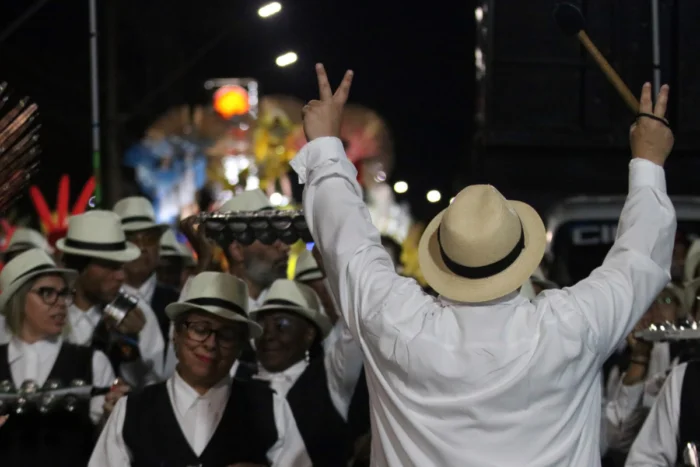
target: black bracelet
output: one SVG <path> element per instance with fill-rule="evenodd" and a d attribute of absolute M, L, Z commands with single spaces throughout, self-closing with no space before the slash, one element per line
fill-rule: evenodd
<path fill-rule="evenodd" d="M 670 129 L 671 129 L 671 127 L 667 120 L 665 119 L 649 113 L 645 113 L 641 112 L 636 115 L 635 120 L 635 121 L 639 119 L 641 117 L 651 118 L 652 119 L 660 122 Z"/>
<path fill-rule="evenodd" d="M 643 360 L 631 359 L 630 362 L 638 364 L 638 365 L 647 366 L 649 362 L 648 360 Z"/>

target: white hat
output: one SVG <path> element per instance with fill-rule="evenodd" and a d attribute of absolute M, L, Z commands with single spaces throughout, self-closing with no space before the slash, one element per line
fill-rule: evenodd
<path fill-rule="evenodd" d="M 192 253 L 186 246 L 179 242 L 178 242 L 172 229 L 167 229 L 162 235 L 160 241 L 160 257 L 174 257 L 181 258 L 184 262 L 186 266 L 195 266 L 196 262 Z"/>
<path fill-rule="evenodd" d="M 256 211 L 266 209 L 271 209 L 272 205 L 267 196 L 259 189 L 255 189 L 253 190 L 245 191 L 234 196 L 223 204 L 218 210 L 218 212 Z"/>
<path fill-rule="evenodd" d="M 310 251 L 304 249 L 298 256 L 296 261 L 294 275 L 294 280 L 303 282 L 324 279 L 325 275 L 321 269 Z"/>
<path fill-rule="evenodd" d="M 49 244 L 45 237 L 39 232 L 33 229 L 24 227 L 18 227 L 13 232 L 7 247 L 3 253 L 4 254 L 11 253 L 20 250 L 25 250 L 33 248 L 38 248 L 43 250 L 50 254 L 53 254 L 53 249 Z"/>
<path fill-rule="evenodd" d="M 93 210 L 82 214 L 69 217 L 68 222 L 68 229 L 66 237 L 57 241 L 56 245 L 59 250 L 66 254 L 97 258 L 122 263 L 129 262 L 139 257 L 141 253 L 138 247 L 126 240 L 119 216 L 111 211 Z"/>
<path fill-rule="evenodd" d="M 479 303 L 502 297 L 521 287 L 540 264 L 545 251 L 546 239 L 544 224 L 535 210 L 525 203 L 506 200 L 497 189 L 489 185 L 472 185 L 462 190 L 448 207 L 434 218 L 425 230 L 419 243 L 419 264 L 424 277 L 430 286 L 441 295 L 449 299 L 460 302 Z"/>
<path fill-rule="evenodd" d="M 53 260 L 43 249 L 33 248 L 17 256 L 7 263 L 0 273 L 0 311 L 3 311 L 8 301 L 19 288 L 33 278 L 39 275 L 52 273 L 64 275 L 67 281 L 71 283 L 77 274 L 75 270 L 58 268 Z"/>
<path fill-rule="evenodd" d="M 248 317 L 248 289 L 246 284 L 234 276 L 227 273 L 213 272 L 202 272 L 191 279 L 184 296 L 180 301 L 167 305 L 165 310 L 168 317 L 173 321 L 181 314 L 189 311 L 198 310 L 226 319 L 248 324 L 251 339 L 258 337 L 262 334 L 262 328 L 253 320 Z"/>
<path fill-rule="evenodd" d="M 131 232 L 157 228 L 163 231 L 169 228 L 167 224 L 157 224 L 155 218 L 155 211 L 150 201 L 146 198 L 138 196 L 133 196 L 122 199 L 115 204 L 113 210 L 121 219 L 122 226 L 125 232 Z"/>
<path fill-rule="evenodd" d="M 696 271 L 700 262 L 700 239 L 695 239 L 692 243 L 687 253 L 684 265 L 684 281 L 687 282 L 691 281 L 695 279 Z"/>
<path fill-rule="evenodd" d="M 291 280 L 283 279 L 277 279 L 272 285 L 269 290 L 261 307 L 255 310 L 251 311 L 250 316 L 255 321 L 259 313 L 270 311 L 288 311 L 298 314 L 314 323 L 320 329 L 323 339 L 329 334 L 332 328 L 332 324 L 327 315 L 321 311 L 321 306 L 319 297 L 312 288 L 302 283 Z"/>

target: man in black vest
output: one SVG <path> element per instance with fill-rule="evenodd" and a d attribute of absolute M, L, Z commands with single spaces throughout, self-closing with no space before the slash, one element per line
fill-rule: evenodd
<path fill-rule="evenodd" d="M 165 311 L 174 324 L 173 344 L 179 361 L 174 375 L 165 382 L 146 387 L 141 392 L 131 393 L 118 401 L 100 436 L 89 465 L 97 467 L 150 466 L 182 467 L 196 465 L 230 466 L 248 462 L 257 465 L 267 465 L 266 452 L 277 439 L 274 430 L 267 433 L 257 420 L 270 418 L 272 414 L 253 412 L 250 407 L 260 406 L 254 398 L 270 398 L 270 392 L 266 385 L 257 381 L 232 381 L 228 373 L 246 341 L 261 334 L 262 328 L 247 317 L 247 287 L 243 282 L 228 274 L 212 272 L 205 272 L 194 277 L 183 300 L 169 305 Z"/>
<path fill-rule="evenodd" d="M 674 367 L 661 390 L 644 424 L 631 449 L 625 466 L 662 467 L 680 465 L 683 461 L 683 453 L 688 443 L 700 443 L 700 381 L 700 361 L 691 361 Z"/>
<path fill-rule="evenodd" d="M 171 303 L 177 301 L 179 294 L 174 288 L 158 283 L 156 273 L 159 262 L 159 256 L 161 236 L 168 229 L 167 225 L 156 223 L 154 209 L 149 200 L 143 197 L 127 197 L 116 203 L 113 210 L 121 218 L 122 226 L 128 241 L 138 246 L 142 254 L 135 260 L 125 264 L 126 283 L 139 291 L 142 297 L 152 308 L 158 320 L 164 342 L 169 342 L 169 321 L 165 313 L 165 307 Z"/>

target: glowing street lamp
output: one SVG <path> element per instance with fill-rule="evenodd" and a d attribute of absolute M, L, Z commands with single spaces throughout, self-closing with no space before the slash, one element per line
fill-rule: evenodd
<path fill-rule="evenodd" d="M 276 58 L 275 63 L 280 67 L 285 67 L 292 64 L 296 62 L 298 58 L 297 54 L 293 52 L 288 52 Z"/>
<path fill-rule="evenodd" d="M 397 181 L 394 185 L 394 191 L 398 194 L 402 194 L 407 192 L 408 188 L 408 184 L 404 181 Z"/>
<path fill-rule="evenodd" d="M 426 196 L 427 200 L 431 203 L 436 203 L 440 201 L 441 199 L 441 194 L 439 191 L 435 190 L 430 190 L 427 194 Z"/>
<path fill-rule="evenodd" d="M 272 16 L 280 12 L 283 6 L 278 2 L 271 2 L 261 7 L 258 11 L 258 15 L 262 18 L 267 18 Z"/>

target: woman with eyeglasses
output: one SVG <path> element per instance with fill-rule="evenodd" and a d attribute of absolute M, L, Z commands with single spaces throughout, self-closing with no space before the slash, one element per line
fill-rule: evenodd
<path fill-rule="evenodd" d="M 168 305 L 165 312 L 174 324 L 173 344 L 178 361 L 174 374 L 166 381 L 128 394 L 117 401 L 97 443 L 89 465 L 93 467 L 154 466 L 166 467 L 205 466 L 265 466 L 267 451 L 276 439 L 274 432 L 266 432 L 260 422 L 262 414 L 253 410 L 259 398 L 269 397 L 269 390 L 262 382 L 234 380 L 228 374 L 248 339 L 261 335 L 261 328 L 247 316 L 248 293 L 246 284 L 228 273 L 204 272 L 194 277 L 181 301 Z"/>
<path fill-rule="evenodd" d="M 87 347 L 68 343 L 62 337 L 65 331 L 67 308 L 72 300 L 71 283 L 75 276 L 75 271 L 58 268 L 50 256 L 40 249 L 30 249 L 8 262 L 0 274 L 0 308 L 12 337 L 10 343 L 0 346 L 0 387 L 21 397 L 12 401 L 5 400 L 4 408 L 9 416 L 0 430 L 0 457 L 2 465 L 35 466 L 86 466 L 97 434 L 95 425 L 102 414 L 103 396 L 90 397 L 90 391 L 85 392 L 85 387 L 109 388 L 115 377 L 105 354 Z M 75 386 L 83 386 L 80 397 L 66 396 L 66 391 L 74 395 L 78 394 Z M 62 394 L 46 392 L 52 389 L 64 389 Z"/>

